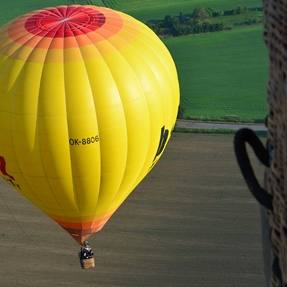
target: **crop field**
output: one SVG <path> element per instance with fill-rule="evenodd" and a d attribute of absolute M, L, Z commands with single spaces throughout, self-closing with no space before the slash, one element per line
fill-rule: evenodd
<path fill-rule="evenodd" d="M 79 247 L 69 235 L 30 204 L 8 186 L 1 183 L 0 194 L 0 255 L 2 259 L 0 263 L 1 286 L 42 287 L 60 286 L 79 287 L 147 287 L 169 286 L 180 287 L 216 287 L 263 287 L 264 283 L 261 249 L 259 209 L 258 205 L 248 192 L 235 161 L 232 146 L 232 135 L 203 135 L 175 133 L 162 158 L 150 174 L 119 209 L 104 229 L 90 240 L 96 256 L 96 269 L 84 272 L 80 268 L 77 255 Z M 262 170 L 255 164 L 258 174 L 262 176 Z"/>
<path fill-rule="evenodd" d="M 1 3 L 0 24 L 5 23 L 14 17 L 34 9 L 42 8 L 56 5 L 78 3 L 85 4 L 89 2 L 95 5 L 106 6 L 126 12 L 142 20 L 157 19 L 162 18 L 166 15 L 178 15 L 180 12 L 191 13 L 195 7 L 208 7 L 216 9 L 227 9 L 242 6 L 253 7 L 262 5 L 261 1 L 257 0 L 180 0 L 176 1 L 166 0 L 89 0 L 40 0 L 42 1 L 34 0 L 12 0 L 8 1 L 4 0 Z"/>
<path fill-rule="evenodd" d="M 255 0 L 193 0 L 179 0 L 175 1 L 171 0 L 143 0 L 145 1 L 137 0 L 105 0 L 107 1 L 102 1 L 111 7 L 117 9 L 127 12 L 136 17 L 143 20 L 153 19 L 164 18 L 165 15 L 175 15 L 181 12 L 190 13 L 194 8 L 203 7 L 207 7 L 217 9 L 226 9 L 233 8 L 239 6 L 245 6 L 249 7 L 258 6 L 262 5 L 261 1 Z"/>
<path fill-rule="evenodd" d="M 262 37 L 262 24 L 250 26 L 241 26 L 230 31 L 173 37 L 163 39 L 173 55 L 178 69 L 181 86 L 181 116 L 187 118 L 246 121 L 263 121 L 266 111 L 266 86 L 268 69 L 267 64 L 267 54 Z M 263 4 L 258 0 L 181 0 L 177 1 L 155 0 L 147 0 L 143 1 L 135 0 L 45 0 L 38 1 L 34 0 L 12 0 L 1 2 L 0 24 L 4 24 L 14 17 L 31 10 L 54 5 L 77 3 L 91 3 L 107 6 L 127 12 L 144 21 L 152 19 L 161 18 L 168 14 L 177 15 L 182 11 L 190 14 L 195 7 L 209 7 L 217 9 L 230 9 L 239 6 L 258 7 Z M 211 22 L 222 18 L 227 23 L 240 22 L 248 17 L 249 13 L 211 19 Z M 260 11 L 255 17 L 260 19 Z"/>
<path fill-rule="evenodd" d="M 174 38 L 170 38 L 165 41 L 173 56 L 178 67 L 182 93 L 181 104 L 182 111 L 185 118 L 191 117 L 207 119 L 218 119 L 255 120 L 264 118 L 266 111 L 266 107 L 265 100 L 266 96 L 267 68 L 267 53 L 262 38 L 262 30 L 260 26 L 256 26 L 215 33 L 211 33 Z"/>

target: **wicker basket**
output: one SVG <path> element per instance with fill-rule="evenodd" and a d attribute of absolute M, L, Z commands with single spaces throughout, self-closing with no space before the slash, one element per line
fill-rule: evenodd
<path fill-rule="evenodd" d="M 274 257 L 278 257 L 282 274 L 284 286 L 287 284 L 287 1 L 277 0 L 264 0 L 265 22 L 265 30 L 264 34 L 266 43 L 269 51 L 269 58 L 270 62 L 269 69 L 268 98 L 269 109 L 268 128 L 268 139 L 270 143 L 274 148 L 272 156 L 271 166 L 266 172 L 265 188 L 273 198 L 273 213 L 270 213 L 270 223 L 272 230 L 271 236 L 272 240 Z M 273 274 L 272 287 L 281 286 L 279 275 Z"/>
<path fill-rule="evenodd" d="M 90 258 L 88 259 L 84 259 L 80 260 L 81 266 L 84 269 L 90 269 L 95 267 L 95 260 L 94 258 Z"/>

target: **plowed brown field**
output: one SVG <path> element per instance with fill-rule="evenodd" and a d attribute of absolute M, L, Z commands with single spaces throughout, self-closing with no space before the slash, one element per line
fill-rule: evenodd
<path fill-rule="evenodd" d="M 263 280 L 258 206 L 249 194 L 236 165 L 232 148 L 232 135 L 205 135 L 176 133 L 173 137 L 162 159 L 150 174 L 112 218 L 103 231 L 90 240 L 96 255 L 96 269 L 89 271 L 80 270 L 77 254 L 79 248 L 72 238 L 19 195 L 8 187 L 1 183 L 0 196 L 0 287 L 7 287 L 89 287 L 121 286 L 141 287 L 159 286 L 208 287 L 261 287 L 265 285 Z"/>

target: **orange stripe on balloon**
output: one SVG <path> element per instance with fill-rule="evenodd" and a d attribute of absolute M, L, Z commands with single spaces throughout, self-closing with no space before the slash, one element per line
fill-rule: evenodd
<path fill-rule="evenodd" d="M 110 214 L 104 216 L 98 217 L 93 220 L 86 220 L 88 221 L 77 219 L 70 219 L 66 218 L 66 219 L 61 217 L 49 216 L 53 219 L 64 229 L 79 243 L 81 244 L 85 240 L 91 235 L 101 230 L 112 215 L 114 213 L 110 213 Z"/>
<path fill-rule="evenodd" d="M 86 34 L 82 34 L 74 37 L 55 38 L 39 36 L 29 32 L 23 28 L 27 19 L 40 11 L 28 14 L 17 19 L 11 24 L 4 27 L 1 34 L 2 35 L 0 44 L 1 52 L 4 56 L 8 56 L 13 58 L 31 62 L 63 62 L 76 61 L 81 60 L 83 56 L 86 60 L 93 59 L 99 55 L 95 50 L 100 44 L 105 44 L 105 39 L 119 50 L 126 47 L 140 36 L 142 32 L 130 21 L 130 17 L 122 13 L 111 10 L 107 8 L 96 7 L 98 11 L 105 15 L 106 19 L 105 24 L 95 31 Z M 63 9 L 62 5 L 60 8 Z"/>
<path fill-rule="evenodd" d="M 75 8 L 76 12 L 66 19 L 65 15 L 54 16 L 52 18 L 47 14 L 49 18 L 45 21 L 45 16 L 51 9 L 46 9 L 35 12 L 35 14 L 24 16 L 13 21 L 7 28 L 9 36 L 13 41 L 25 46 L 28 46 L 32 48 L 51 49 L 58 49 L 80 47 L 101 41 L 109 38 L 118 33 L 123 27 L 123 20 L 121 14 L 106 8 L 90 6 L 76 6 L 60 6 L 62 13 L 64 13 L 64 9 Z M 94 30 L 91 29 L 84 15 L 86 13 L 97 13 L 104 16 L 106 21 Z M 50 24 L 53 19 L 59 21 L 55 24 Z M 37 20 L 37 15 L 41 16 L 43 21 Z M 77 10 L 80 15 L 77 19 L 76 17 Z M 68 26 L 69 20 L 73 25 Z M 32 26 L 37 23 L 37 27 Z M 54 36 L 50 33 L 54 32 Z M 59 23 L 58 27 L 56 24 Z"/>

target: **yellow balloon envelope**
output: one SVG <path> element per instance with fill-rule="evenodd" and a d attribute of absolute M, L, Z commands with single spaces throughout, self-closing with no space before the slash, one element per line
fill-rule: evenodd
<path fill-rule="evenodd" d="M 65 229 L 80 243 L 101 229 L 115 211 L 152 168 L 162 154 L 175 123 L 179 102 L 179 86 L 175 65 L 167 49 L 159 39 L 148 27 L 126 14 L 103 7 L 74 5 L 49 8 L 32 12 L 18 18 L 1 29 L 0 34 L 0 175 L 22 194 Z"/>

